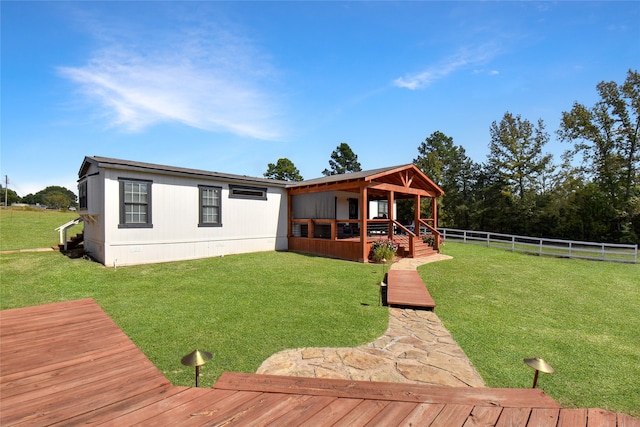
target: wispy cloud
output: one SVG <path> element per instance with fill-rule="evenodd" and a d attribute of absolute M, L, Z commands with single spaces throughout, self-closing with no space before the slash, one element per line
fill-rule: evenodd
<path fill-rule="evenodd" d="M 499 53 L 498 49 L 494 44 L 471 48 L 466 48 L 460 49 L 457 53 L 446 58 L 435 65 L 429 67 L 423 71 L 411 74 L 395 79 L 393 84 L 398 87 L 413 90 L 425 88 L 436 81 L 444 78 L 458 71 L 486 63 L 495 57 Z"/>
<path fill-rule="evenodd" d="M 156 34 L 128 32 L 126 40 L 119 39 L 116 33 L 102 36 L 102 45 L 82 67 L 65 66 L 58 69 L 61 75 L 76 83 L 84 94 L 96 104 L 111 126 L 133 132 L 137 132 L 160 122 L 176 122 L 203 130 L 231 133 L 266 140 L 278 139 L 283 134 L 278 119 L 279 103 L 274 91 L 268 89 L 273 67 L 247 40 L 226 30 L 210 30 L 213 26 L 194 27 L 192 21 L 187 28 Z"/>

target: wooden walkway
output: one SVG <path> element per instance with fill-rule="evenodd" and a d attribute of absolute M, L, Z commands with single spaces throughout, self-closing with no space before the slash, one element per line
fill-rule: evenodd
<path fill-rule="evenodd" d="M 92 299 L 0 311 L 0 426 L 78 425 L 83 424 L 124 426 L 137 425 L 177 425 L 184 426 L 239 425 L 270 426 L 287 425 L 326 426 L 330 425 L 441 426 L 592 426 L 640 427 L 640 420 L 598 409 L 564 409 L 538 389 L 457 388 L 260 375 L 225 373 L 212 389 L 172 386 L 157 369 Z"/>
<path fill-rule="evenodd" d="M 393 307 L 429 310 L 434 310 L 436 305 L 434 301 L 417 271 L 413 270 L 392 270 L 387 273 L 387 304 Z"/>

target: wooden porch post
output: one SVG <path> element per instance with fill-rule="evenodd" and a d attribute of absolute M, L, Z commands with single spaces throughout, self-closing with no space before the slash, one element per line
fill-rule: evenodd
<path fill-rule="evenodd" d="M 420 211 L 421 199 L 420 195 L 416 195 L 415 199 L 414 216 L 414 232 L 418 237 L 420 234 L 420 224 L 419 222 L 421 215 Z"/>
<path fill-rule="evenodd" d="M 437 205 L 437 201 L 436 197 L 432 197 L 431 200 L 431 206 L 433 221 L 433 228 L 437 230 L 438 226 L 438 218 Z M 439 250 L 439 240 L 438 236 L 433 236 L 435 237 L 434 244 L 434 249 Z"/>
<path fill-rule="evenodd" d="M 290 191 L 287 191 L 287 217 L 288 221 L 287 226 L 287 235 L 288 239 L 292 237 L 292 197 Z"/>
<path fill-rule="evenodd" d="M 367 229 L 368 207 L 368 192 L 366 186 L 362 186 L 360 190 L 360 235 L 361 251 L 362 255 L 361 262 L 366 262 L 368 258 L 367 247 Z"/>
<path fill-rule="evenodd" d="M 394 213 L 394 200 L 395 196 L 394 191 L 390 191 L 388 195 L 388 200 L 387 198 L 388 206 L 387 208 L 388 212 L 389 226 L 388 231 L 388 235 L 390 239 L 393 239 L 393 220 L 395 220 Z"/>

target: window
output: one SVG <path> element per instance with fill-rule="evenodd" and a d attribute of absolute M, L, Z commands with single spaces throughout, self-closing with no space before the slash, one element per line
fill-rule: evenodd
<path fill-rule="evenodd" d="M 379 200 L 378 203 L 378 218 L 388 218 L 388 201 L 386 200 Z"/>
<path fill-rule="evenodd" d="M 78 184 L 79 202 L 79 208 L 82 209 L 86 209 L 88 208 L 87 197 L 87 182 L 86 180 Z"/>
<path fill-rule="evenodd" d="M 210 226 L 208 227 L 222 226 L 221 219 L 221 187 L 199 186 L 199 200 L 200 210 L 199 226 L 203 227 Z"/>
<path fill-rule="evenodd" d="M 229 185 L 229 198 L 242 198 L 246 199 L 267 200 L 267 188 L 250 187 L 246 186 L 233 185 Z"/>
<path fill-rule="evenodd" d="M 358 219 L 358 210 L 359 212 L 358 204 L 359 200 L 354 198 L 350 198 L 348 199 L 349 205 L 349 219 Z"/>
<path fill-rule="evenodd" d="M 151 216 L 151 191 L 152 181 L 120 179 L 120 222 L 119 227 L 124 228 L 137 228 L 152 227 Z"/>

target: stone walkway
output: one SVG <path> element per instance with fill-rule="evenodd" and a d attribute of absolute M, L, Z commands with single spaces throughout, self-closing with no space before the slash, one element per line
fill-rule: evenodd
<path fill-rule="evenodd" d="M 305 348 L 282 351 L 268 358 L 258 369 L 257 374 L 266 374 L 373 381 L 393 382 L 455 386 L 484 387 L 484 382 L 464 353 L 445 328 L 435 313 L 430 311 L 393 308 L 389 308 L 389 325 L 385 334 L 371 343 L 353 348 Z M 421 259 L 403 259 L 393 264 L 390 269 L 414 269 L 425 263 L 439 261 L 452 258 L 441 254 Z"/>

